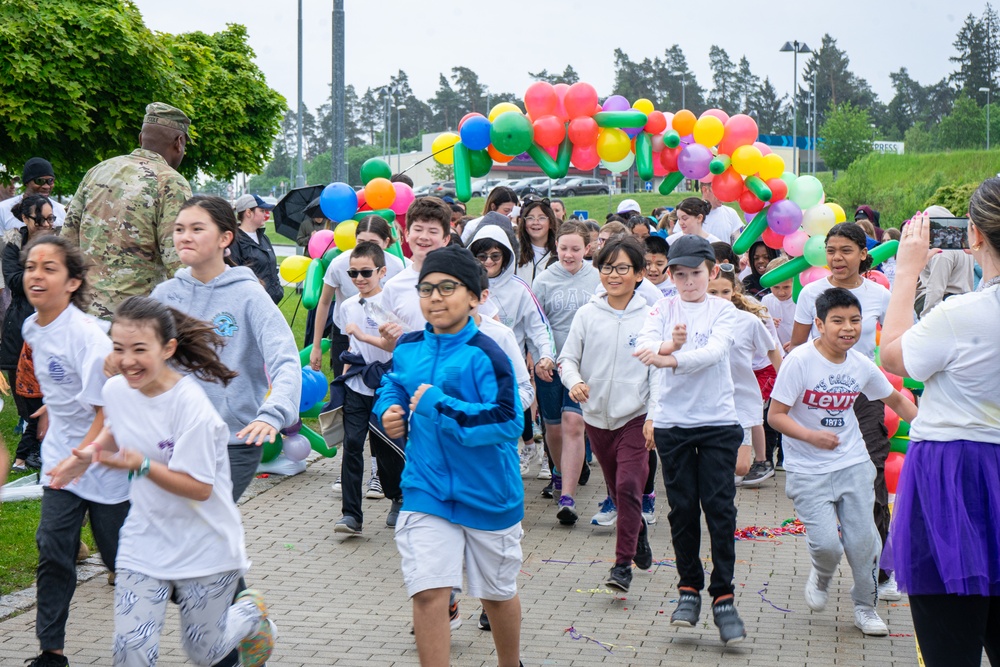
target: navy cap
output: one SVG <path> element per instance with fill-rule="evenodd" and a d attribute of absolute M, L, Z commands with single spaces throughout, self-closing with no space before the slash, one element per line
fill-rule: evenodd
<path fill-rule="evenodd" d="M 701 265 L 707 260 L 715 263 L 716 257 L 712 245 L 707 239 L 694 235 L 686 234 L 669 244 L 668 255 L 668 267 L 677 265 L 692 268 L 696 268 Z"/>

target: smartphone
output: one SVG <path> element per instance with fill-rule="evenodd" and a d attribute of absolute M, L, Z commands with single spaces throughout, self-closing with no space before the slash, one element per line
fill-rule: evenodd
<path fill-rule="evenodd" d="M 949 250 L 969 249 L 968 234 L 968 218 L 954 218 L 932 217 L 930 221 L 930 247 Z"/>

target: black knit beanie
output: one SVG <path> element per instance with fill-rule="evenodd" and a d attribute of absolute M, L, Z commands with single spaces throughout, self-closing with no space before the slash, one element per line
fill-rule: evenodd
<path fill-rule="evenodd" d="M 457 246 L 450 245 L 434 250 L 427 254 L 422 265 L 418 280 L 419 285 L 429 273 L 442 273 L 453 277 L 465 286 L 478 297 L 482 295 L 481 280 L 481 266 L 469 250 Z"/>

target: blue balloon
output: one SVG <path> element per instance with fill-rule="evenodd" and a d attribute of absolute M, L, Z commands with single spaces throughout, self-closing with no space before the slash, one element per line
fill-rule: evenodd
<path fill-rule="evenodd" d="M 481 115 L 477 115 L 469 118 L 463 123 L 459 133 L 462 143 L 470 150 L 485 150 L 490 144 L 490 135 L 491 123 L 487 118 Z"/>
<path fill-rule="evenodd" d="M 316 371 L 305 366 L 302 370 L 302 386 L 300 398 L 300 412 L 306 412 L 325 398 L 328 387 L 325 376 L 322 372 Z"/>
<path fill-rule="evenodd" d="M 332 221 L 337 222 L 349 220 L 357 213 L 358 205 L 358 195 L 352 187 L 344 183 L 332 183 L 325 187 L 320 196 L 320 206 L 325 216 Z"/>

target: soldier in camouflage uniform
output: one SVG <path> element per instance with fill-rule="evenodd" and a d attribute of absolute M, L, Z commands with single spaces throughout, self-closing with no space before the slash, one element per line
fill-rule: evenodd
<path fill-rule="evenodd" d="M 69 207 L 62 235 L 81 248 L 93 265 L 89 274 L 94 297 L 89 313 L 108 320 L 117 305 L 129 296 L 149 294 L 156 285 L 170 277 L 181 266 L 172 243 L 173 226 L 181 206 L 193 194 L 187 180 L 176 171 L 184 157 L 190 120 L 182 111 L 164 103 L 155 102 L 147 106 L 139 138 L 140 148 L 127 155 L 112 158 L 93 167 L 83 179 Z"/>

